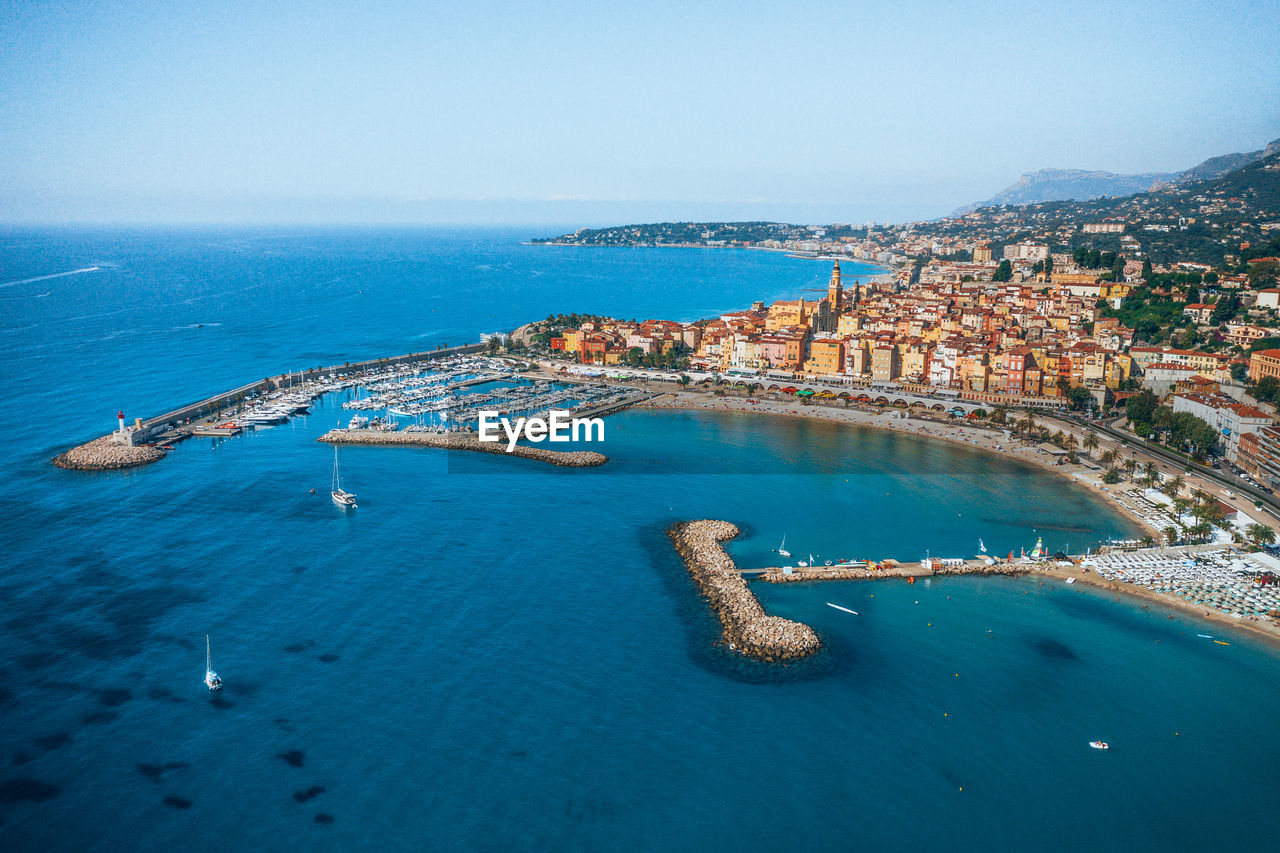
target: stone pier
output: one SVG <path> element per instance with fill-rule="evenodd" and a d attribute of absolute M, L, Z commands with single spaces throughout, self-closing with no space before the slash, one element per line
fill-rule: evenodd
<path fill-rule="evenodd" d="M 593 467 L 605 464 L 609 458 L 603 454 L 592 451 L 557 451 L 517 444 L 508 454 L 506 442 L 480 442 L 474 433 L 447 433 L 386 431 L 367 429 L 334 429 L 321 436 L 318 441 L 339 444 L 421 446 L 452 450 L 484 452 L 530 459 L 564 467 Z"/>
<path fill-rule="evenodd" d="M 804 657 L 819 651 L 821 644 L 815 632 L 807 625 L 767 614 L 738 571 L 733 561 L 719 543 L 737 536 L 739 529 L 728 521 L 698 520 L 674 524 L 668 533 L 694 581 L 721 622 L 723 638 L 744 654 L 762 660 L 774 662 Z"/>

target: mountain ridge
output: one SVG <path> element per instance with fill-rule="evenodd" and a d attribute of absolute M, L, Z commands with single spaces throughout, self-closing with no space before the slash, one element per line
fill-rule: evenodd
<path fill-rule="evenodd" d="M 1084 201 L 1104 197 L 1121 197 L 1158 190 L 1170 186 L 1219 177 L 1242 168 L 1280 151 L 1280 138 L 1261 149 L 1249 152 L 1238 152 L 1211 157 L 1192 167 L 1178 172 L 1126 174 L 1097 170 L 1047 168 L 1025 173 L 1015 182 L 989 199 L 958 208 L 953 215 L 962 215 L 984 207 L 1031 204 L 1056 201 Z"/>

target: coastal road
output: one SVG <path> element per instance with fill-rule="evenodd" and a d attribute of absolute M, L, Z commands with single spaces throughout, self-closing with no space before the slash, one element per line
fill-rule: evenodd
<path fill-rule="evenodd" d="M 1127 449 L 1147 456 L 1157 463 L 1162 472 L 1171 476 L 1187 473 L 1188 468 L 1196 476 L 1205 481 L 1206 491 L 1211 491 L 1219 500 L 1249 515 L 1258 513 L 1258 509 L 1254 504 L 1254 500 L 1262 502 L 1262 509 L 1274 520 L 1280 520 L 1280 504 L 1275 495 L 1266 493 L 1236 478 L 1230 477 L 1209 467 L 1188 460 L 1160 446 L 1147 442 L 1139 437 L 1121 430 L 1114 425 L 1120 418 L 1110 421 L 1082 422 L 1067 418 L 1045 416 L 1041 420 L 1053 420 L 1073 427 L 1077 430 L 1091 429 L 1116 440 L 1119 450 Z M 1231 491 L 1233 495 L 1222 494 L 1223 488 Z"/>

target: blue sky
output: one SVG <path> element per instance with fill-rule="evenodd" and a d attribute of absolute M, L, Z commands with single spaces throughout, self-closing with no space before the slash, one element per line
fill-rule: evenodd
<path fill-rule="evenodd" d="M 545 222 L 595 224 L 662 219 L 780 219 L 809 222 L 890 220 L 935 216 L 995 193 L 1026 171 L 1049 167 L 1142 171 L 1177 170 L 1216 154 L 1259 148 L 1280 133 L 1280 3 L 716 3 L 334 3 L 14 2 L 0 0 L 0 221 Z"/>

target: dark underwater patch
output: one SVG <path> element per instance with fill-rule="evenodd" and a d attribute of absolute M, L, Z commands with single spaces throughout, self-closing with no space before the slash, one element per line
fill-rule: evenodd
<path fill-rule="evenodd" d="M 148 694 L 148 698 L 155 700 L 165 700 L 176 703 L 183 703 L 185 699 L 175 695 L 172 691 L 167 688 L 161 687 L 150 688 Z"/>
<path fill-rule="evenodd" d="M 235 703 L 233 703 L 218 694 L 210 698 L 210 705 L 219 710 L 226 710 L 235 707 Z"/>
<path fill-rule="evenodd" d="M 317 813 L 313 821 L 318 824 L 326 825 L 334 823 L 334 817 L 328 814 L 322 813 Z"/>
<path fill-rule="evenodd" d="M 82 724 L 87 725 L 104 724 L 112 722 L 119 718 L 119 713 L 112 711 L 99 711 L 88 714 L 82 718 Z"/>
<path fill-rule="evenodd" d="M 6 704 L 12 700 L 14 695 L 10 690 L 0 687 L 0 705 Z"/>
<path fill-rule="evenodd" d="M 123 688 L 109 688 L 97 691 L 98 699 L 99 703 L 108 707 L 116 707 L 132 700 L 133 695 L 130 690 Z"/>
<path fill-rule="evenodd" d="M 300 653 L 314 647 L 317 643 L 313 640 L 308 640 L 298 643 L 293 643 L 283 647 L 283 650 L 289 653 Z"/>
<path fill-rule="evenodd" d="M 17 662 L 20 667 L 28 671 L 33 671 L 52 667 L 63 660 L 64 654 L 45 649 L 39 649 L 16 657 Z"/>
<path fill-rule="evenodd" d="M 11 760 L 11 764 L 15 766 L 20 766 L 28 763 L 35 759 L 33 756 L 24 752 L 18 752 L 13 754 Z"/>
<path fill-rule="evenodd" d="M 292 767 L 298 768 L 302 767 L 305 759 L 305 752 L 296 749 L 287 752 L 278 754 L 277 757 L 283 760 Z"/>
<path fill-rule="evenodd" d="M 60 788 L 28 777 L 15 777 L 0 783 L 0 802 L 7 803 L 12 803 L 24 801 L 39 802 L 54 798 L 61 793 Z"/>
<path fill-rule="evenodd" d="M 1077 655 L 1068 647 L 1062 643 L 1049 638 L 1042 638 L 1032 642 L 1032 648 L 1043 657 L 1059 660 L 1078 660 Z"/>
<path fill-rule="evenodd" d="M 322 786 L 313 786 L 304 791 L 298 791 L 293 794 L 294 799 L 299 803 L 303 803 L 315 798 L 327 790 Z"/>
<path fill-rule="evenodd" d="M 320 655 L 317 659 L 322 662 L 329 663 L 337 661 L 340 657 L 338 655 L 330 653 Z"/>
<path fill-rule="evenodd" d="M 189 764 L 182 762 L 169 762 L 162 765 L 160 764 L 140 763 L 136 765 L 137 770 L 143 775 L 155 783 L 159 783 L 166 773 L 174 770 L 185 769 L 189 767 Z"/>
<path fill-rule="evenodd" d="M 59 748 L 71 742 L 72 736 L 66 732 L 34 738 L 33 742 L 39 747 L 46 751 L 51 751 Z"/>
<path fill-rule="evenodd" d="M 172 796 L 166 796 L 163 800 L 164 804 L 173 808 L 183 810 L 190 809 L 193 805 L 191 801 L 180 797 Z"/>

